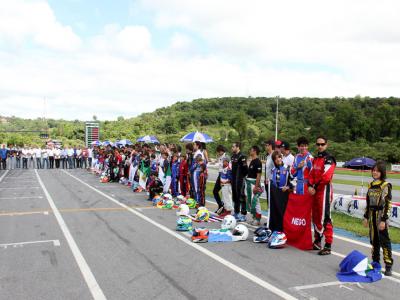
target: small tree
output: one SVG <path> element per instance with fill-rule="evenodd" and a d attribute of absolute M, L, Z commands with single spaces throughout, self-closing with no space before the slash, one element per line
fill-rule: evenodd
<path fill-rule="evenodd" d="M 240 112 L 236 117 L 234 123 L 233 122 L 233 127 L 237 132 L 238 133 L 240 142 L 243 144 L 243 143 L 247 136 L 248 128 L 248 122 L 246 114 L 244 112 Z"/>

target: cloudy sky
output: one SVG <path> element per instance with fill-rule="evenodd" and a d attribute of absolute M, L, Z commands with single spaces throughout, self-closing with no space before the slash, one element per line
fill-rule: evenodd
<path fill-rule="evenodd" d="M 400 1 L 340 0 L 329 1 L 313 0 L 281 0 L 277 1 L 261 0 L 117 0 L 0 0 L 0 115 L 36 118 L 40 117 L 89 120 L 95 115 L 100 119 L 115 119 L 119 116 L 130 117 L 181 101 L 189 101 L 196 98 L 232 96 L 314 96 L 321 97 L 344 96 L 400 96 Z"/>

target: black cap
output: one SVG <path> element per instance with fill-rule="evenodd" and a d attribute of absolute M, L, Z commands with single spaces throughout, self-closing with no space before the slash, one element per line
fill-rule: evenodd
<path fill-rule="evenodd" d="M 290 144 L 288 142 L 284 141 L 283 141 L 281 145 L 281 147 L 287 150 L 291 149 L 290 148 Z"/>

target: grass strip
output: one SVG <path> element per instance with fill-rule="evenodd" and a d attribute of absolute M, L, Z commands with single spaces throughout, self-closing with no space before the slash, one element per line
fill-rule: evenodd
<path fill-rule="evenodd" d="M 366 176 L 370 177 L 370 171 L 366 172 L 365 171 L 362 175 L 361 171 L 340 170 L 337 169 L 335 169 L 335 174 L 342 175 L 359 176 Z M 400 179 L 400 174 L 391 174 L 387 173 L 387 178 L 398 179 Z"/>
<path fill-rule="evenodd" d="M 362 182 L 358 181 L 349 180 L 341 179 L 333 179 L 333 183 L 348 185 L 356 186 L 358 187 L 362 187 Z M 392 189 L 395 190 L 399 190 L 400 192 L 400 187 L 395 185 L 392 185 Z M 369 180 L 364 182 L 364 186 L 367 190 L 368 188 Z"/>

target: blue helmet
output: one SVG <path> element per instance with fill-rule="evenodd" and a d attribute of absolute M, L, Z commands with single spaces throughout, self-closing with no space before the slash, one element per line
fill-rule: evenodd
<path fill-rule="evenodd" d="M 274 231 L 271 236 L 268 245 L 269 248 L 283 248 L 287 241 L 287 237 L 286 236 L 283 232 L 275 231 Z"/>
<path fill-rule="evenodd" d="M 189 217 L 185 216 L 181 216 L 177 219 L 176 224 L 176 230 L 179 231 L 190 231 L 193 229 L 192 224 L 192 219 Z"/>
<path fill-rule="evenodd" d="M 269 243 L 272 233 L 272 232 L 269 228 L 262 226 L 264 227 L 260 227 L 255 230 L 253 240 L 256 243 Z"/>

